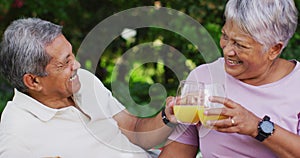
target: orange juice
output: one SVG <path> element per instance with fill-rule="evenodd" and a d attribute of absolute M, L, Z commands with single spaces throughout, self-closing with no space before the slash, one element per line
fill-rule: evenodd
<path fill-rule="evenodd" d="M 197 124 L 199 121 L 198 114 L 197 116 L 198 107 L 200 106 L 196 105 L 174 105 L 173 109 L 174 111 L 175 116 L 178 121 L 182 123 Z"/>
<path fill-rule="evenodd" d="M 211 116 L 204 115 L 204 111 L 207 109 L 202 106 L 200 106 L 198 110 L 198 116 L 201 122 L 205 127 L 206 125 L 206 121 L 211 120 L 219 120 L 228 118 L 227 116 L 219 115 L 209 115 Z"/>

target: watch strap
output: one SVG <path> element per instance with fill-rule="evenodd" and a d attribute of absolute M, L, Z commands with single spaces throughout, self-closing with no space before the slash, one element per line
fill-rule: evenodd
<path fill-rule="evenodd" d="M 254 138 L 260 141 L 261 142 L 268 137 L 268 136 L 261 134 L 263 133 L 258 133 L 258 135 Z"/>
<path fill-rule="evenodd" d="M 162 119 L 162 120 L 164 123 L 164 125 L 165 123 L 168 127 L 173 128 L 177 125 L 171 122 L 170 121 L 167 117 L 165 113 L 165 108 L 164 106 L 161 113 Z"/>

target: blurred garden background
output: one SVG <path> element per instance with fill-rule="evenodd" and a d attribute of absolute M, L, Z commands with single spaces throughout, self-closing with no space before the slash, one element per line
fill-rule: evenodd
<path fill-rule="evenodd" d="M 221 33 L 221 28 L 224 22 L 223 15 L 226 0 L 175 0 L 163 1 L 141 0 L 54 0 L 0 0 L 0 34 L 1 39 L 5 29 L 13 20 L 24 17 L 38 17 L 64 26 L 63 33 L 72 44 L 75 55 L 82 41 L 93 28 L 100 22 L 106 18 L 114 14 L 131 8 L 143 6 L 168 7 L 184 13 L 201 23 L 213 38 L 218 46 Z M 135 102 L 142 105 L 146 104 L 150 101 L 149 94 L 149 88 L 152 84 L 159 83 L 163 85 L 167 91 L 167 95 L 175 95 L 176 90 L 179 82 L 174 72 L 164 65 L 160 63 L 148 63 L 134 69 L 134 72 L 127 74 L 118 74 L 113 76 L 112 72 L 119 57 L 128 50 L 137 45 L 148 42 L 161 43 L 169 45 L 184 54 L 187 59 L 185 63 L 189 70 L 182 72 L 185 76 L 194 68 L 198 65 L 205 63 L 205 61 L 195 46 L 183 37 L 173 32 L 159 28 L 146 27 L 135 30 L 136 34 L 134 38 L 126 39 L 120 36 L 115 39 L 105 50 L 98 62 L 96 76 L 100 78 L 107 88 L 111 89 L 111 83 L 125 78 L 129 83 L 129 87 L 131 96 Z M 300 28 L 298 27 L 296 34 L 291 40 L 288 46 L 282 54 L 282 58 L 300 60 Z M 13 93 L 13 89 L 4 78 L 0 75 L 0 114 L 8 100 L 12 99 Z M 131 111 L 135 114 L 135 107 L 130 106 L 126 101 L 126 97 L 119 96 L 119 100 Z M 300 8 L 300 0 L 295 0 L 297 7 Z M 191 29 L 186 26 L 183 30 L 189 31 Z M 121 90 L 123 85 L 119 85 Z"/>

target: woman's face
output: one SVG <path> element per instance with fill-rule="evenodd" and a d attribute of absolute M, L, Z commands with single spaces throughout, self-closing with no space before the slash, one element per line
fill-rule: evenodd
<path fill-rule="evenodd" d="M 257 42 L 249 35 L 243 31 L 232 21 L 227 21 L 222 29 L 222 35 L 220 41 L 220 45 L 223 51 L 225 62 L 225 69 L 227 73 L 234 77 L 238 79 L 246 82 L 248 80 L 260 78 L 262 76 L 268 71 L 272 62 L 273 61 L 269 60 L 268 54 L 265 50 L 263 45 Z"/>

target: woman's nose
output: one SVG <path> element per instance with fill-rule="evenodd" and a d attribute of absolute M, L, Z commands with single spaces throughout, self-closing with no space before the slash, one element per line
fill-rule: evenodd
<path fill-rule="evenodd" d="M 225 51 L 223 49 L 224 55 L 229 56 L 234 56 L 236 54 L 234 50 L 231 50 Z"/>
<path fill-rule="evenodd" d="M 236 53 L 233 48 L 233 44 L 231 42 L 227 42 L 227 43 L 223 45 L 222 50 L 223 50 L 223 54 L 229 56 L 234 56 Z"/>

